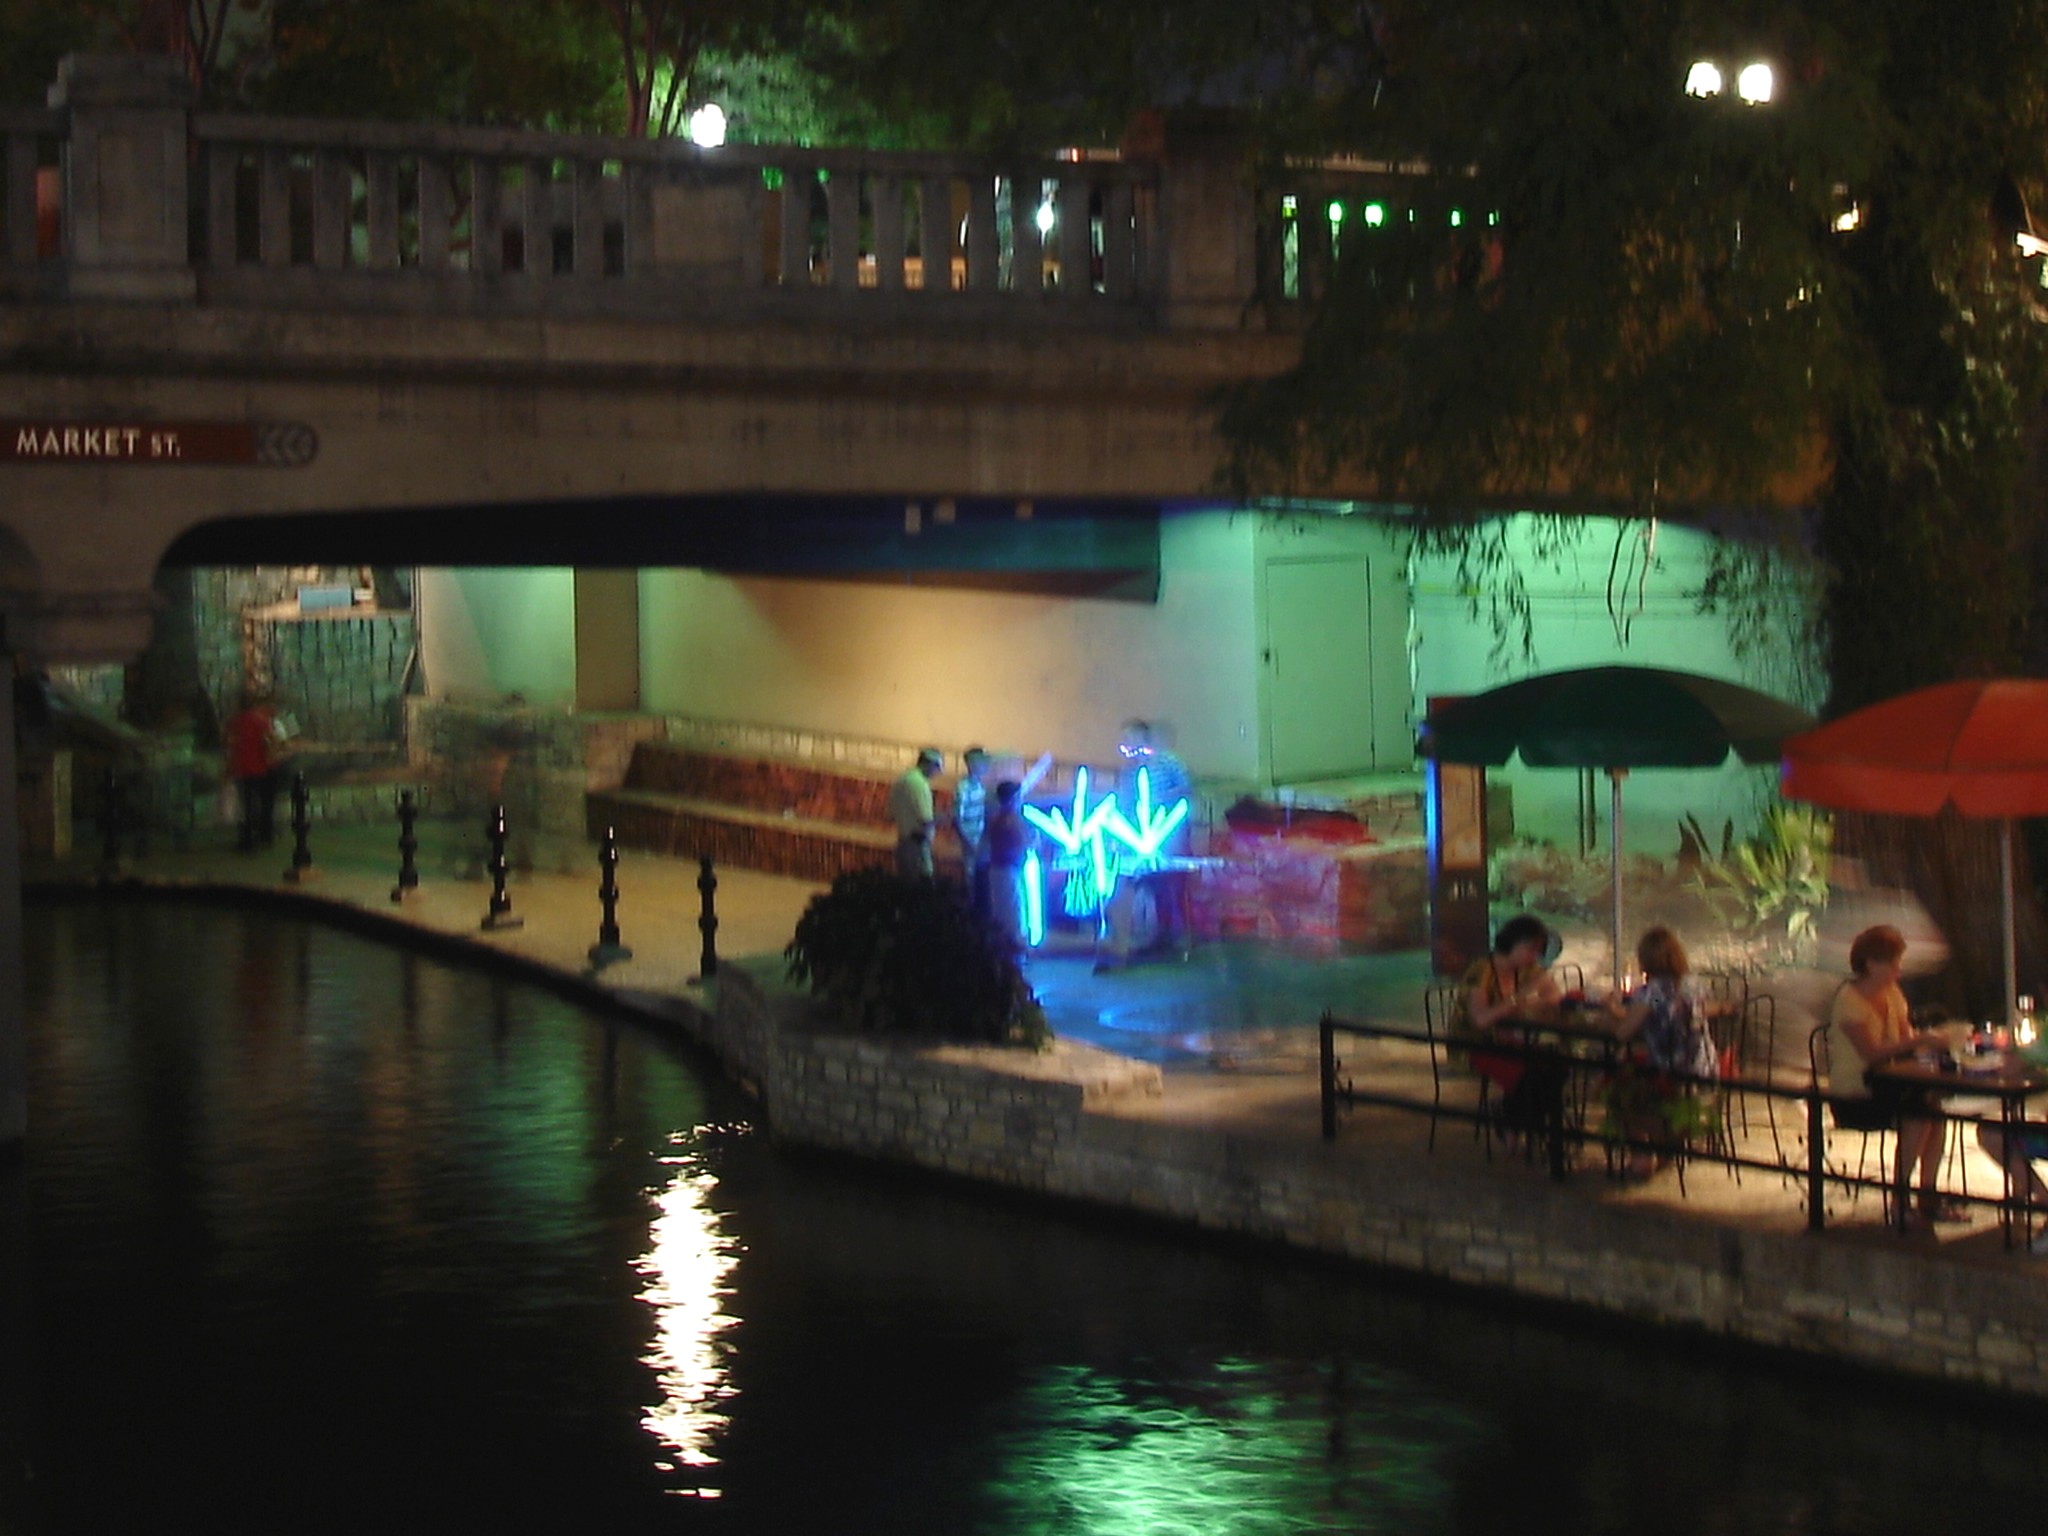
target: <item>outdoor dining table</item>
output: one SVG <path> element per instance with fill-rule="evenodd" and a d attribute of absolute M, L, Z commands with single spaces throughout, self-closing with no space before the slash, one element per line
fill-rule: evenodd
<path fill-rule="evenodd" d="M 2027 1099 L 2048 1092 L 2048 1073 L 2008 1053 L 1994 1069 L 1955 1064 L 1953 1057 L 1931 1063 L 1916 1057 L 1891 1060 L 1868 1068 L 1865 1077 L 1954 1097 L 1993 1099 L 1999 1104 L 1997 1122 L 2006 1134 L 2008 1147 L 2024 1122 Z M 2006 1247 L 2013 1247 L 2017 1229 L 2026 1237 L 2027 1211 L 2008 1159 L 2001 1159 L 2005 1190 L 2000 1206 L 2001 1226 Z M 1903 1221 L 1906 1189 L 1894 1190 L 1894 1207 Z M 1957 1116 L 1952 1118 L 1985 1119 L 1981 1116 Z"/>
<path fill-rule="evenodd" d="M 1606 1065 L 1612 1066 L 1624 1041 L 1616 1032 L 1617 1020 L 1597 1005 L 1566 1005 L 1555 1013 L 1540 1017 L 1511 1016 L 1497 1023 L 1495 1030 L 1520 1032 L 1529 1054 L 1524 1058 L 1531 1067 L 1546 1059 L 1562 1060 L 1573 1055 L 1573 1046 L 1595 1046 Z M 1567 1124 L 1565 1097 L 1567 1074 L 1560 1072 L 1554 1088 L 1542 1105 L 1543 1127 L 1548 1147 L 1549 1171 L 1554 1180 L 1563 1181 L 1568 1172 L 1565 1148 Z M 1545 1041 L 1555 1041 L 1554 1049 Z"/>

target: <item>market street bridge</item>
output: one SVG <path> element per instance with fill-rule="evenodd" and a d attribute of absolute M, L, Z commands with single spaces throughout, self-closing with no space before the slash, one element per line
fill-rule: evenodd
<path fill-rule="evenodd" d="M 951 567 L 965 579 L 1142 585 L 1144 517 L 1214 489 L 1216 391 L 1284 368 L 1294 355 L 1293 318 L 1327 269 L 1329 221 L 1290 213 L 1375 179 L 1365 170 L 1303 172 L 1287 191 L 1252 186 L 1228 143 L 1196 137 L 1139 157 L 1015 160 L 686 144 L 192 113 L 182 78 L 162 60 L 68 59 L 46 109 L 0 113 L 5 153 L 0 279 L 0 561 L 9 650 L 57 663 L 128 659 L 148 637 L 151 578 L 160 562 L 556 563 L 827 571 L 868 558 Z"/>

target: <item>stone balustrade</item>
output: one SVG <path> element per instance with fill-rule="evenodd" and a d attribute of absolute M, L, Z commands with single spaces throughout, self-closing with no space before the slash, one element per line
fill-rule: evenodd
<path fill-rule="evenodd" d="M 1232 137 L 1188 135 L 1141 159 L 1081 155 L 994 160 L 965 155 L 638 140 L 497 129 L 192 113 L 184 79 L 161 59 L 77 55 L 66 60 L 47 109 L 0 112 L 4 150 L 0 299 L 178 299 L 239 307 L 448 314 L 604 314 L 684 320 L 754 319 L 782 312 L 823 319 L 916 318 L 1259 329 L 1321 291 L 1333 255 L 1330 198 L 1362 198 L 1399 180 L 1391 169 L 1290 168 L 1255 186 Z"/>

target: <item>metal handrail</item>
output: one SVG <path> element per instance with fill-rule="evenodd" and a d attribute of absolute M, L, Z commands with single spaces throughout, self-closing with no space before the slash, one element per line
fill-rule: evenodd
<path fill-rule="evenodd" d="M 1807 1125 L 1807 1158 L 1804 1170 L 1781 1157 L 1771 1161 L 1716 1147 L 1686 1150 L 1685 1157 L 1732 1168 L 1776 1173 L 1804 1181 L 1808 1229 L 1818 1231 L 1825 1226 L 1825 1190 L 1828 1185 L 1890 1193 L 1892 1181 L 1836 1171 L 1827 1166 L 1825 1111 L 1838 1097 L 1821 1088 L 1816 1073 L 1798 1088 L 1746 1073 L 1730 1078 L 1673 1072 L 1662 1074 L 1675 1084 L 1713 1090 L 1731 1087 L 1763 1097 L 1801 1103 Z M 1477 1122 L 1481 1112 L 1424 1101 L 1412 1095 L 1361 1088 L 1341 1074 L 1343 1065 L 1335 1050 L 1339 1033 L 1363 1039 L 1400 1041 L 1435 1049 L 1428 1031 L 1343 1020 L 1326 1010 L 1319 1022 L 1320 1105 L 1323 1140 L 1335 1140 L 1340 1108 L 1365 1104 Z M 1600 1141 L 1604 1146 L 1655 1151 L 1670 1151 L 1669 1142 L 1583 1130 L 1554 1115 L 1546 1128 L 1553 1176 L 1563 1177 L 1565 1145 Z M 1484 1043 L 1487 1053 L 1520 1060 L 1539 1060 L 1560 1066 L 1570 1075 L 1607 1075 L 1614 1061 L 1575 1057 L 1551 1047 L 1490 1039 Z M 1995 1196 L 1956 1195 L 1949 1197 L 1999 1209 L 2009 1220 L 2022 1212 L 2019 1196 L 2008 1193 Z"/>

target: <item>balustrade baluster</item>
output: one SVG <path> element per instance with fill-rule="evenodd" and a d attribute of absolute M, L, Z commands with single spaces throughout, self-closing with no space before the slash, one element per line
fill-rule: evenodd
<path fill-rule="evenodd" d="M 1058 181 L 1057 244 L 1059 259 L 1059 290 L 1062 297 L 1075 302 L 1086 301 L 1094 292 L 1093 247 L 1090 180 L 1084 171 L 1077 168 L 1064 173 Z"/>
<path fill-rule="evenodd" d="M 291 201 L 289 152 L 281 145 L 264 145 L 259 152 L 258 198 L 259 262 L 264 269 L 274 271 L 288 267 L 291 259 L 290 232 Z"/>
<path fill-rule="evenodd" d="M 479 274 L 497 275 L 503 271 L 503 231 L 502 162 L 480 154 L 471 160 L 469 166 L 471 217 L 471 270 Z"/>
<path fill-rule="evenodd" d="M 640 163 L 626 163 L 619 168 L 622 208 L 622 239 L 620 259 L 620 276 L 634 276 L 645 270 L 654 247 L 652 225 L 653 216 L 651 188 L 654 178 L 650 168 Z M 757 241 L 747 241 L 745 253 L 758 269 L 759 253 Z M 758 286 L 758 273 L 756 269 L 756 281 L 749 286 Z"/>
<path fill-rule="evenodd" d="M 996 223 L 996 190 L 994 180 L 985 174 L 969 178 L 969 212 L 967 230 L 967 287 L 978 294 L 996 292 L 1000 285 L 1000 247 Z"/>
<path fill-rule="evenodd" d="M 316 153 L 312 181 L 313 264 L 318 270 L 340 270 L 348 264 L 347 249 L 353 186 L 351 168 L 341 151 L 323 150 Z"/>
<path fill-rule="evenodd" d="M 1327 193 L 1319 188 L 1306 188 L 1296 193 L 1296 241 L 1297 297 L 1304 302 L 1314 302 L 1325 290 L 1333 257 Z"/>
<path fill-rule="evenodd" d="M 242 147 L 233 143 L 215 142 L 208 146 L 206 156 L 206 249 L 209 266 L 218 271 L 233 270 L 240 262 L 238 230 L 239 173 L 243 160 Z"/>
<path fill-rule="evenodd" d="M 573 163 L 573 249 L 572 272 L 577 279 L 594 280 L 604 276 L 605 178 L 603 161 L 579 157 Z"/>
<path fill-rule="evenodd" d="M 533 159 L 525 163 L 522 208 L 523 223 L 522 246 L 522 270 L 529 278 L 551 279 L 554 273 L 553 234 L 554 216 L 552 163 L 544 159 Z"/>
<path fill-rule="evenodd" d="M 840 292 L 851 292 L 859 286 L 860 266 L 860 197 L 862 176 L 851 168 L 840 168 L 832 173 L 826 187 L 828 212 L 829 264 L 831 287 Z"/>
<path fill-rule="evenodd" d="M 946 295 L 952 292 L 952 266 L 955 232 L 952 211 L 952 183 L 950 177 L 928 176 L 922 180 L 920 188 L 920 244 L 923 273 L 923 291 L 928 295 Z"/>
<path fill-rule="evenodd" d="M 1126 302 L 1133 296 L 1136 276 L 1136 252 L 1133 190 L 1129 182 L 1120 177 L 1106 184 L 1103 199 L 1102 235 L 1105 296 L 1115 302 Z"/>
<path fill-rule="evenodd" d="M 1043 195 L 1042 178 L 1034 170 L 1014 174 L 1010 179 L 1012 255 L 1012 282 L 1014 290 L 1021 295 L 1037 295 L 1043 291 L 1044 281 L 1042 232 L 1037 221 Z"/>
<path fill-rule="evenodd" d="M 398 269 L 400 262 L 400 181 L 397 157 L 389 152 L 371 151 L 366 160 L 366 205 L 368 265 L 373 270 L 386 271 Z"/>
<path fill-rule="evenodd" d="M 811 281 L 811 217 L 815 172 L 808 167 L 785 169 L 781 191 L 780 264 L 778 276 L 780 284 L 786 286 L 808 286 Z"/>
<path fill-rule="evenodd" d="M 874 242 L 877 288 L 886 292 L 901 292 L 904 286 L 905 228 L 905 191 L 903 179 L 896 174 L 882 173 L 874 177 L 872 183 Z"/>
<path fill-rule="evenodd" d="M 424 272 L 444 272 L 449 268 L 451 221 L 449 167 L 441 156 L 420 155 L 418 159 L 416 173 L 419 238 L 419 267 Z"/>

